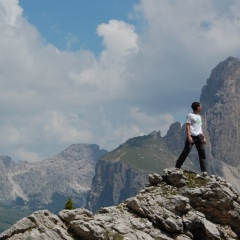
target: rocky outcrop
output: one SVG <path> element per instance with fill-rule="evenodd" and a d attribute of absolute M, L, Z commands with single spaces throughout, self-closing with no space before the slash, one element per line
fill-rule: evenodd
<path fill-rule="evenodd" d="M 3 203 L 5 201 L 23 205 L 35 209 L 42 209 L 47 208 L 52 211 L 57 212 L 62 209 L 69 196 L 73 200 L 76 206 L 85 206 L 88 191 L 90 190 L 92 179 L 98 158 L 107 153 L 107 150 L 100 150 L 99 146 L 94 144 L 74 144 L 57 155 L 42 161 L 33 163 L 23 162 L 14 163 L 9 157 L 0 157 L 0 164 L 1 177 L 0 186 L 0 199 Z"/>
<path fill-rule="evenodd" d="M 59 239 L 69 240 L 74 239 L 69 236 L 66 226 L 59 217 L 51 213 L 47 210 L 41 210 L 43 211 L 38 211 L 34 213 L 29 216 L 24 218 L 19 221 L 9 229 L 0 235 L 0 238 L 5 240 L 6 239 L 18 240 L 23 239 L 35 240 L 42 239 L 42 240 Z"/>
<path fill-rule="evenodd" d="M 105 239 L 152 240 L 156 239 L 167 240 L 231 240 L 240 238 L 240 197 L 230 184 L 220 177 L 214 176 L 203 177 L 196 173 L 172 169 L 165 169 L 163 175 L 155 174 L 149 174 L 149 180 L 150 184 L 146 186 L 135 196 L 128 199 L 116 206 L 106 207 L 100 209 L 98 213 L 94 215 L 93 213 L 83 208 L 72 210 L 62 210 L 57 216 L 53 215 L 47 211 L 42 211 L 36 212 L 28 217 L 21 220 L 9 229 L 0 235 L 0 240 L 7 239 L 11 240 L 18 239 L 54 239 L 59 240 L 63 239 L 67 240 L 74 239 L 96 240 Z"/>

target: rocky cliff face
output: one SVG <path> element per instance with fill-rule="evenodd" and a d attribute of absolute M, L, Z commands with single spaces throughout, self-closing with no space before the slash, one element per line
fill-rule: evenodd
<path fill-rule="evenodd" d="M 99 208 L 107 206 L 115 205 L 124 200 L 129 196 L 135 195 L 140 188 L 146 183 L 146 173 L 135 170 L 128 165 L 123 163 L 119 162 L 106 161 L 102 159 L 100 159 L 97 164 L 96 168 L 95 175 L 92 181 L 91 194 L 88 195 L 86 207 L 94 212 L 96 212 Z"/>
<path fill-rule="evenodd" d="M 1 178 L 0 185 L 0 198 L 4 203 L 5 201 L 27 206 L 37 209 L 38 208 L 47 208 L 55 212 L 63 208 L 64 204 L 70 196 L 76 205 L 77 206 L 85 206 L 87 194 L 90 188 L 97 159 L 108 152 L 105 150 L 100 150 L 98 145 L 91 144 L 75 144 L 55 156 L 40 162 L 33 163 L 23 162 L 15 163 L 8 157 L 0 157 L 0 174 Z"/>
<path fill-rule="evenodd" d="M 91 212 L 83 208 L 72 210 L 63 210 L 57 216 L 52 214 L 46 210 L 36 212 L 28 217 L 22 219 L 9 229 L 0 235 L 0 240 L 9 239 L 9 240 L 38 239 L 71 240 L 75 239 L 96 240 L 108 240 L 112 239 L 133 240 L 155 240 L 153 239 L 165 240 L 232 240 L 240 238 L 240 196 L 229 183 L 217 176 L 203 177 L 196 173 L 172 169 L 164 169 L 164 175 L 154 174 L 149 174 L 149 180 L 150 184 L 146 186 L 135 196 L 128 199 L 116 206 L 101 208 L 99 212 L 95 215 Z"/>
<path fill-rule="evenodd" d="M 239 160 L 240 156 L 240 151 L 239 147 L 240 141 L 239 129 L 240 123 L 240 63 L 239 59 L 229 57 L 224 61 L 219 63 L 212 71 L 207 83 L 203 88 L 200 100 L 203 105 L 203 111 L 202 113 L 205 131 L 206 135 L 209 140 L 207 146 L 209 158 L 209 167 L 212 172 L 216 171 L 221 176 L 234 185 L 236 189 L 240 192 L 240 176 L 239 178 L 240 166 Z"/>
<path fill-rule="evenodd" d="M 218 64 L 212 71 L 210 77 L 207 81 L 207 83 L 203 88 L 200 100 L 202 103 L 204 108 L 202 113 L 205 120 L 206 128 L 208 132 L 210 144 L 210 152 L 213 157 L 214 158 L 235 167 L 239 167 L 240 149 L 239 151 L 240 137 L 240 66 L 240 60 L 230 57 Z"/>

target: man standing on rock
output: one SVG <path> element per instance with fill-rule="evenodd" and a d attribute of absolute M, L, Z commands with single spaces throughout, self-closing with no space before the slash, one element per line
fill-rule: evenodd
<path fill-rule="evenodd" d="M 176 163 L 175 167 L 180 169 L 182 165 L 186 159 L 192 148 L 195 143 L 198 152 L 199 158 L 200 167 L 203 174 L 203 176 L 207 176 L 207 172 L 205 160 L 205 151 L 204 144 L 206 144 L 206 140 L 204 134 L 203 136 L 202 123 L 201 116 L 198 114 L 200 113 L 202 109 L 202 105 L 198 102 L 193 102 L 191 106 L 193 110 L 193 113 L 189 113 L 187 117 L 186 124 L 186 129 L 187 137 L 184 148 Z"/>

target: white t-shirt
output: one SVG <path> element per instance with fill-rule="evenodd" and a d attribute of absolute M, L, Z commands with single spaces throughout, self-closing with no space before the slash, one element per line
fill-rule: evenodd
<path fill-rule="evenodd" d="M 201 116 L 198 114 L 193 113 L 189 113 L 187 116 L 186 124 L 187 123 L 191 124 L 190 125 L 190 132 L 192 136 L 199 136 L 197 135 L 202 134 L 202 123 Z"/>

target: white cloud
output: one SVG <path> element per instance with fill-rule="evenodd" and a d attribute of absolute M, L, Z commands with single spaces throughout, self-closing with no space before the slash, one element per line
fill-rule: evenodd
<path fill-rule="evenodd" d="M 15 155 L 17 155 L 19 158 L 19 160 L 27 161 L 33 163 L 33 162 L 37 162 L 43 160 L 43 158 L 39 153 L 28 151 L 27 150 L 23 148 L 19 148 L 18 150 L 17 148 Z"/>
<path fill-rule="evenodd" d="M 170 114 L 165 113 L 163 114 L 159 114 L 153 115 L 147 114 L 143 112 L 138 108 L 133 108 L 132 110 L 131 108 L 131 113 L 130 115 L 134 121 L 135 121 L 138 126 L 141 126 L 142 131 L 146 133 L 146 132 L 150 132 L 153 129 L 158 129 L 160 125 L 161 127 L 161 132 L 164 136 L 166 134 L 169 128 L 169 125 L 174 122 L 174 119 L 172 115 Z"/>
<path fill-rule="evenodd" d="M 18 5 L 18 0 L 1 0 L 0 5 L 1 3 L 2 7 L 0 7 L 0 17 L 1 19 L 4 23 L 5 24 L 9 25 L 13 27 L 17 25 L 17 19 L 18 21 L 20 16 L 21 17 L 23 10 Z"/>
<path fill-rule="evenodd" d="M 212 68 L 229 56 L 240 57 L 240 31 L 239 2 L 231 0 L 227 1 L 215 1 L 205 0 L 199 1 L 141 0 L 131 15 L 135 20 L 136 26 L 119 20 L 111 20 L 107 23 L 98 23 L 97 34 L 102 38 L 104 47 L 98 58 L 93 52 L 80 50 L 76 52 L 61 51 L 51 44 L 46 44 L 37 29 L 33 26 L 22 16 L 23 10 L 18 4 L 18 0 L 0 0 L 0 85 L 0 110 L 1 154 L 10 155 L 16 160 L 27 160 L 45 158 L 62 150 L 71 144 L 80 142 L 97 143 L 103 148 L 111 150 L 129 138 L 150 133 L 155 130 L 160 130 L 163 134 L 167 131 L 170 124 L 175 121 L 184 121 L 191 102 L 199 99 L 201 89 L 209 75 Z M 69 48 L 78 40 L 77 36 L 69 35 Z"/>
<path fill-rule="evenodd" d="M 98 35 L 102 37 L 103 37 L 103 41 L 106 48 L 106 50 L 101 53 L 101 56 L 103 64 L 110 64 L 110 66 L 112 62 L 120 62 L 118 61 L 122 59 L 122 57 L 126 56 L 132 52 L 136 53 L 138 50 L 138 36 L 134 31 L 134 26 L 128 24 L 122 21 L 112 20 L 110 20 L 108 24 L 103 23 L 98 26 L 97 31 Z"/>
<path fill-rule="evenodd" d="M 1 145 L 15 145 L 19 144 L 23 142 L 28 142 L 28 139 L 26 131 L 27 131 L 27 127 L 19 128 L 18 128 L 14 126 L 5 125 L 2 131 L 2 136 L 4 136 L 4 138 L 1 138 Z"/>
<path fill-rule="evenodd" d="M 80 120 L 76 113 L 75 115 L 74 113 L 66 115 L 66 113 L 52 112 L 48 122 L 47 123 L 44 127 L 45 136 L 46 135 L 53 139 L 52 140 L 56 139 L 61 142 L 70 144 L 79 142 L 79 140 L 82 140 L 89 143 L 92 139 L 92 134 L 89 130 L 90 128 L 87 123 L 88 122 Z"/>

